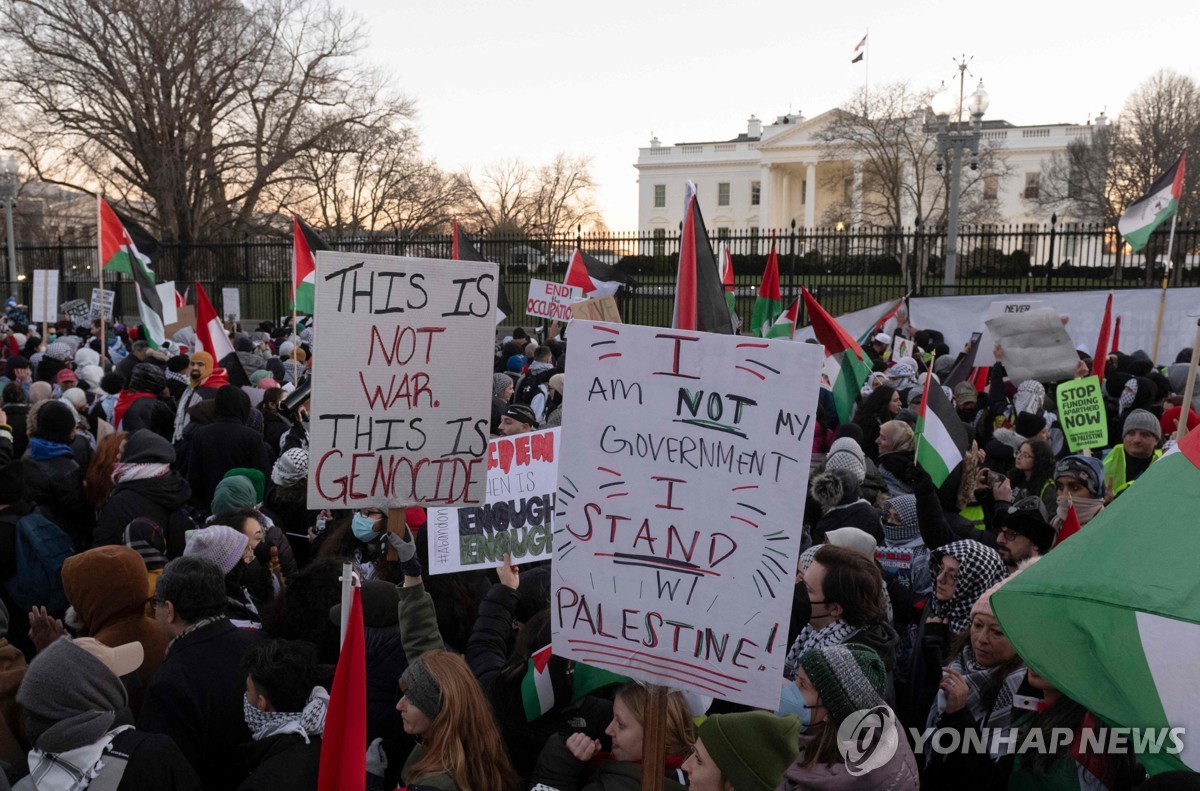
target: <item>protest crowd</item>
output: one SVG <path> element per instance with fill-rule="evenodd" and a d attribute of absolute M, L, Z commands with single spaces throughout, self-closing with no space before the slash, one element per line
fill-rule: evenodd
<path fill-rule="evenodd" d="M 343 561 L 359 574 L 366 668 L 366 787 L 377 789 L 631 791 L 641 788 L 646 685 L 549 655 L 550 703 L 530 711 L 527 695 L 534 654 L 551 642 L 551 571 L 546 561 L 431 576 L 426 510 L 411 506 L 396 525 L 382 509 L 310 510 L 309 381 L 322 372 L 311 343 L 321 324 L 225 325 L 234 354 L 214 360 L 187 327 L 156 348 L 124 325 L 80 327 L 64 318 L 43 338 L 12 299 L 0 333 L 0 599 L 0 788 L 58 789 L 316 789 L 330 691 L 339 653 Z M 1131 490 L 1161 456 L 1179 421 L 1200 425 L 1200 388 L 1183 404 L 1190 349 L 1157 361 L 1141 351 L 1114 350 L 1099 364 L 1110 447 L 1071 453 L 1056 408 L 1056 384 L 1010 379 L 1000 345 L 985 373 L 945 383 L 963 355 L 960 339 L 913 327 L 902 316 L 897 333 L 928 354 L 894 358 L 894 337 L 879 332 L 864 350 L 872 370 L 844 421 L 827 381 L 818 398 L 809 489 L 793 526 L 800 548 L 779 705 L 773 712 L 673 691 L 665 696 L 665 788 L 704 791 L 791 789 L 1200 789 L 1193 775 L 1147 777 L 1136 756 L 1086 754 L 1072 741 L 1041 755 L 943 754 L 913 744 L 909 728 L 1103 728 L 1092 713 L 1057 690 L 1010 645 L 990 605 L 997 591 Z M 553 323 L 540 334 L 517 327 L 496 344 L 489 435 L 511 437 L 572 421 L 563 409 L 570 332 Z M 855 713 L 885 704 L 896 714 L 897 748 L 885 765 L 852 775 L 838 746 L 838 728 Z M 970 447 L 948 477 L 936 483 L 914 448 L 923 398 L 947 402 Z M 1078 376 L 1092 373 L 1096 362 L 1080 350 Z"/>

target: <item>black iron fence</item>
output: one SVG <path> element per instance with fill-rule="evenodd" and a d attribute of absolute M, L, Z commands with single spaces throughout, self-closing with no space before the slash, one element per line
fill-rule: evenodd
<path fill-rule="evenodd" d="M 1168 229 L 1162 228 L 1143 251 L 1132 253 L 1112 227 L 1055 222 L 1047 224 L 964 226 L 959 233 L 954 294 L 972 294 L 1144 287 L 1160 284 L 1167 258 Z M 806 285 L 835 316 L 910 293 L 934 296 L 949 293 L 945 285 L 946 236 L 943 228 L 878 229 L 792 228 L 775 233 L 781 285 L 786 298 Z M 507 294 L 516 311 L 510 324 L 541 323 L 522 312 L 530 278 L 561 280 L 576 246 L 635 278 L 638 286 L 620 291 L 618 301 L 625 322 L 665 326 L 671 319 L 679 242 L 678 231 L 568 235 L 554 238 L 477 237 L 475 243 L 486 257 L 500 265 Z M 291 242 L 285 239 L 248 239 L 238 242 L 163 245 L 155 268 L 160 281 L 175 280 L 181 292 L 200 281 L 219 307 L 221 288 L 239 289 L 242 316 L 255 319 L 279 317 L 288 312 Z M 95 246 L 57 245 L 18 247 L 16 259 L 22 282 L 6 286 L 28 302 L 33 269 L 57 269 L 60 273 L 60 301 L 89 297 L 97 281 L 97 254 Z M 736 275 L 736 301 L 739 314 L 749 316 L 773 238 L 756 230 L 731 232 L 710 228 L 715 254 L 727 244 Z M 451 237 L 404 238 L 367 234 L 326 240 L 338 251 L 449 259 Z M 1179 223 L 1171 256 L 1173 285 L 1195 284 L 1200 278 L 1200 223 Z M 116 314 L 129 315 L 136 311 L 132 283 L 125 277 L 105 282 L 117 291 Z"/>

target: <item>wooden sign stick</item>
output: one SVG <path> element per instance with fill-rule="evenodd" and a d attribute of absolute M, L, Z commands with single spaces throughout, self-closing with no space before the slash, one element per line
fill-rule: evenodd
<path fill-rule="evenodd" d="M 667 689 L 659 685 L 647 685 L 648 698 L 644 714 L 643 731 L 643 753 L 641 791 L 663 791 L 664 785 L 666 750 L 666 713 Z"/>

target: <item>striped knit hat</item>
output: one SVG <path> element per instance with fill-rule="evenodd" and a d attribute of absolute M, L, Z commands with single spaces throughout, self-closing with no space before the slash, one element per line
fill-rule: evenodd
<path fill-rule="evenodd" d="M 219 567 L 223 575 L 229 574 L 241 559 L 248 543 L 247 535 L 226 525 L 214 525 L 206 528 L 185 531 L 185 543 L 184 556 L 196 556 L 210 561 Z"/>
<path fill-rule="evenodd" d="M 867 709 L 884 704 L 883 696 L 886 684 L 886 671 L 883 662 L 875 651 L 860 645 L 848 643 L 809 650 L 800 656 L 799 664 L 808 675 L 835 727 L 839 727 L 844 720 L 856 711 Z"/>

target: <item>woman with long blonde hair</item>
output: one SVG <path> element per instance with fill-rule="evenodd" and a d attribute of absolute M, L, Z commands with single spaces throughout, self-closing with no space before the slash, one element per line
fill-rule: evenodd
<path fill-rule="evenodd" d="M 387 532 L 387 540 L 397 551 L 405 581 L 399 589 L 399 616 L 402 645 L 410 663 L 399 680 L 403 695 L 397 705 L 405 732 L 419 741 L 401 771 L 401 780 L 408 786 L 428 787 L 440 791 L 517 791 L 521 783 L 510 762 L 490 704 L 463 657 L 442 649 L 443 641 L 438 628 L 433 602 L 423 585 L 420 562 L 415 555 L 415 546 L 407 529 L 404 539 Z"/>

